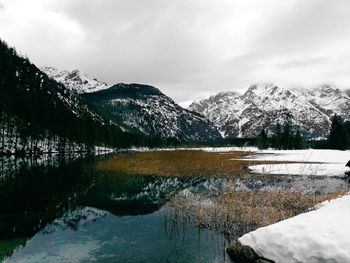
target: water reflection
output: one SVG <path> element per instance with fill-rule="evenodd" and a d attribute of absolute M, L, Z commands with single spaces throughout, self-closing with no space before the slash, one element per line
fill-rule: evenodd
<path fill-rule="evenodd" d="M 58 158 L 52 159 L 48 158 L 44 160 L 31 161 L 27 163 L 22 160 L 2 160 L 0 187 L 0 259 L 14 252 L 5 262 L 174 262 L 230 262 L 224 251 L 228 238 L 219 233 L 174 222 L 170 209 L 166 204 L 180 191 L 184 190 L 210 197 L 217 196 L 221 191 L 242 190 L 277 190 L 295 188 L 320 194 L 348 188 L 348 182 L 339 178 L 283 176 L 260 176 L 254 175 L 230 179 L 217 179 L 128 175 L 115 172 L 96 172 L 94 165 L 98 158 L 73 159 L 69 158 Z"/>
<path fill-rule="evenodd" d="M 128 216 L 118 217 L 108 212 L 84 207 L 74 212 L 80 220 L 75 227 L 66 226 L 68 221 L 77 221 L 71 218 L 69 220 L 62 218 L 49 225 L 43 230 L 34 236 L 23 249 L 18 250 L 4 262 L 125 262 L 230 262 L 224 252 L 225 238 L 220 235 L 204 229 L 194 228 L 180 224 L 175 224 L 170 221 L 165 222 L 164 211 L 158 211 L 150 214 L 139 216 Z"/>
<path fill-rule="evenodd" d="M 4 156 L 0 157 L 0 181 L 6 180 L 16 175 L 19 171 L 24 170 L 28 170 L 35 167 L 59 167 L 68 163 L 70 163 L 76 160 L 86 156 L 86 154 L 73 153 L 64 155 L 58 154 L 45 154 L 37 156 Z"/>
<path fill-rule="evenodd" d="M 101 262 L 170 262 L 216 262 L 225 262 L 224 246 L 225 238 L 220 234 L 209 231 L 174 223 L 162 206 L 179 191 L 199 182 L 203 179 L 129 175 L 113 173 L 96 173 L 93 168 L 94 160 L 84 159 L 71 163 L 62 161 L 59 166 L 53 165 L 35 165 L 28 169 L 29 166 L 22 165 L 15 175 L 7 178 L 1 182 L 0 195 L 1 199 L 0 208 L 0 222 L 1 240 L 8 243 L 0 245 L 8 248 L 2 251 L 2 257 L 11 253 L 14 248 L 19 245 L 11 257 L 6 258 L 6 262 L 89 262 L 93 260 Z M 15 238 L 22 241 L 8 246 Z"/>

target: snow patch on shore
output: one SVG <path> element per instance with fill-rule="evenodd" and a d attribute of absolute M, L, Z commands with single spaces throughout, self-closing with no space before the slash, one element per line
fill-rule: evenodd
<path fill-rule="evenodd" d="M 350 172 L 350 168 L 344 165 L 350 160 L 350 151 L 328 150 L 265 150 L 263 151 L 259 151 L 255 154 L 251 156 L 240 160 L 259 161 L 292 162 L 294 163 L 276 164 L 269 164 L 253 165 L 248 167 L 250 171 L 254 173 L 269 174 L 307 175 L 322 176 L 345 176 L 345 172 Z"/>
<path fill-rule="evenodd" d="M 350 228 L 348 227 L 350 216 L 350 194 L 334 200 L 324 202 L 317 206 L 317 209 L 277 223 L 269 226 L 260 228 L 254 231 L 244 235 L 238 239 L 243 245 L 247 245 L 254 249 L 258 255 L 278 262 L 335 262 L 350 262 Z"/>
<path fill-rule="evenodd" d="M 339 164 L 329 163 L 314 164 L 306 163 L 294 163 L 292 164 L 269 164 L 249 166 L 249 170 L 253 173 L 266 174 L 274 174 L 297 175 L 320 176 L 331 176 L 344 177 L 346 176 L 345 172 L 350 172 L 350 168 L 345 166 L 343 163 Z"/>

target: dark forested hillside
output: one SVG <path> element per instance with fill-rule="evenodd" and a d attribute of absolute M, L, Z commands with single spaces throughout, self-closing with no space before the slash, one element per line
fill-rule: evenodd
<path fill-rule="evenodd" d="M 96 92 L 81 95 L 94 106 L 96 110 L 118 125 L 126 130 L 138 132 L 146 136 L 157 136 L 163 139 L 173 139 L 186 142 L 205 142 L 220 141 L 222 137 L 212 123 L 205 117 L 197 113 L 182 108 L 171 99 L 156 88 L 148 85 L 136 84 L 127 84 L 121 83 L 113 86 L 108 89 L 101 90 Z"/>
<path fill-rule="evenodd" d="M 121 131 L 118 127 L 111 125 L 92 110 L 87 105 L 77 94 L 65 88 L 65 86 L 48 77 L 26 58 L 18 55 L 15 49 L 10 47 L 4 42 L 0 40 L 0 154 L 20 153 L 50 151 L 65 151 L 72 148 L 81 150 L 89 145 L 98 144 L 113 146 L 124 146 L 150 143 L 150 139 L 137 135 L 129 134 Z"/>

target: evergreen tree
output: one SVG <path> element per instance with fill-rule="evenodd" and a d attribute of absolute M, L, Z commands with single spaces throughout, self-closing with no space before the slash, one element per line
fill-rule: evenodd
<path fill-rule="evenodd" d="M 305 144 L 304 139 L 303 139 L 301 134 L 300 131 L 297 131 L 294 137 L 294 147 L 292 148 L 297 149 L 301 149 L 305 148 Z"/>
<path fill-rule="evenodd" d="M 336 115 L 335 114 L 332 118 L 332 122 L 328 139 L 328 144 L 329 148 L 334 149 L 340 149 L 342 150 L 347 148 L 347 135 L 345 131 L 343 120 L 340 116 Z"/>
<path fill-rule="evenodd" d="M 272 137 L 272 141 L 271 146 L 274 148 L 280 149 L 281 145 L 280 143 L 282 134 L 282 128 L 280 124 L 278 122 L 274 130 L 274 135 Z"/>
<path fill-rule="evenodd" d="M 264 129 L 262 129 L 257 138 L 257 145 L 259 149 L 266 149 L 268 146 L 268 138 L 267 134 Z"/>
<path fill-rule="evenodd" d="M 280 148 L 285 149 L 289 149 L 293 148 L 293 138 L 294 136 L 292 128 L 291 116 L 289 112 L 286 112 L 282 115 L 284 115 L 284 120 L 285 118 L 283 125 L 282 132 L 280 140 Z"/>

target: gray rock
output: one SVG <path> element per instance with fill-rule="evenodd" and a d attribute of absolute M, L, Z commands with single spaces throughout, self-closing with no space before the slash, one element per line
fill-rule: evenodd
<path fill-rule="evenodd" d="M 255 262 L 259 257 L 251 247 L 243 245 L 238 241 L 234 241 L 230 243 L 226 250 L 227 254 L 229 255 L 232 260 L 240 262 Z"/>

